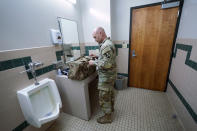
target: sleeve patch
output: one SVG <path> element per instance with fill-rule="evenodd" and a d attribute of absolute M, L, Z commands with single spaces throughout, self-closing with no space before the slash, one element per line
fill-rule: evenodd
<path fill-rule="evenodd" d="M 111 57 L 111 55 L 109 52 L 104 54 L 107 58 L 109 58 Z"/>

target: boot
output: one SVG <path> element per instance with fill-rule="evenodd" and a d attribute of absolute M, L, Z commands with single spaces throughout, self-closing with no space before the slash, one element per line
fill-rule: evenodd
<path fill-rule="evenodd" d="M 112 123 L 112 115 L 110 114 L 106 114 L 103 116 L 98 118 L 97 121 L 98 123 L 103 124 Z"/>

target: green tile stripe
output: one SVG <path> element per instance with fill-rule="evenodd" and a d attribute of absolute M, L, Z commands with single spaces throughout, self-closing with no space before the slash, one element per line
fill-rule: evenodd
<path fill-rule="evenodd" d="M 121 75 L 127 77 L 128 77 L 128 74 L 122 73 L 118 73 L 116 74 Z"/>
<path fill-rule="evenodd" d="M 74 46 L 70 48 L 72 49 L 70 50 L 80 50 L 80 46 Z"/>
<path fill-rule="evenodd" d="M 118 56 L 118 48 L 122 48 L 122 44 L 115 44 L 116 52 L 116 56 Z"/>
<path fill-rule="evenodd" d="M 59 50 L 61 51 L 56 51 L 56 57 L 57 61 L 60 61 L 61 60 L 61 56 L 63 56 L 63 50 Z M 80 46 L 73 46 L 72 45 L 71 50 L 80 50 Z"/>
<path fill-rule="evenodd" d="M 60 61 L 61 60 L 61 56 L 63 56 L 63 50 L 59 50 L 61 51 L 56 51 L 56 57 L 57 61 Z M 80 46 L 73 46 L 72 45 L 71 50 L 80 50 Z"/>
<path fill-rule="evenodd" d="M 99 46 L 85 46 L 85 56 L 88 56 L 89 54 L 89 50 L 94 50 L 99 49 Z M 61 56 L 63 55 L 63 51 L 56 51 L 56 56 L 58 61 L 61 60 Z M 115 44 L 115 46 L 117 54 L 118 56 L 118 48 L 122 48 L 122 44 Z M 80 50 L 80 46 L 72 46 L 71 49 L 74 50 Z M 129 44 L 127 44 L 127 48 L 129 48 Z"/>
<path fill-rule="evenodd" d="M 29 62 L 33 62 L 32 61 L 30 56 L 26 56 L 28 57 L 25 57 L 14 59 L 4 61 L 0 61 L 0 71 L 3 71 L 14 68 L 21 66 L 28 65 Z"/>
<path fill-rule="evenodd" d="M 186 57 L 185 64 L 192 68 L 193 69 L 197 71 L 197 62 L 190 60 L 191 53 L 192 49 L 192 46 L 190 45 L 186 45 L 177 43 L 175 49 L 175 53 L 174 51 L 173 57 L 176 57 L 177 51 L 179 49 L 186 51 L 187 51 L 187 56 Z"/>
<path fill-rule="evenodd" d="M 123 48 L 122 44 L 115 44 L 116 50 L 116 57 L 118 54 L 118 48 Z M 129 48 L 129 44 L 127 44 L 127 48 Z"/>
<path fill-rule="evenodd" d="M 99 46 L 85 46 L 85 56 L 89 56 L 89 50 L 94 50 L 99 49 Z"/>
<path fill-rule="evenodd" d="M 39 76 L 54 70 L 54 66 L 53 65 L 49 65 L 49 66 L 44 67 L 36 70 L 36 76 Z M 31 79 L 33 78 L 32 74 L 29 72 L 27 72 L 28 78 Z M 26 71 L 28 69 L 26 66 Z"/>
<path fill-rule="evenodd" d="M 11 131 L 21 131 L 27 127 L 28 125 L 29 127 L 29 123 L 26 121 L 25 121 L 22 123 L 14 129 Z"/>
<path fill-rule="evenodd" d="M 0 61 L 0 71 L 3 71 L 14 68 L 21 66 L 25 66 L 26 71 L 27 70 L 29 69 L 28 65 L 31 61 L 32 63 L 32 60 L 30 56 L 26 56 L 28 57 L 25 57 L 14 59 L 4 61 Z M 50 65 L 43 68 L 39 68 L 41 69 L 36 70 L 36 76 L 39 76 L 49 72 L 53 70 L 53 68 L 54 70 L 53 65 Z M 33 78 L 32 74 L 27 72 L 28 78 L 31 79 Z"/>
<path fill-rule="evenodd" d="M 56 57 L 57 61 L 60 61 L 61 60 L 61 56 L 63 56 L 63 51 L 61 49 L 60 51 L 56 51 Z"/>
<path fill-rule="evenodd" d="M 85 46 L 85 56 L 88 56 L 89 54 L 89 50 L 94 50 L 99 49 L 99 46 Z M 57 60 L 61 60 L 61 56 L 63 55 L 62 51 L 57 51 L 56 54 Z M 118 48 L 122 48 L 122 44 L 115 44 L 117 55 L 118 53 Z M 80 46 L 74 46 L 70 48 L 73 50 L 80 50 Z M 129 46 L 127 43 L 127 48 L 129 48 Z"/>
<path fill-rule="evenodd" d="M 118 48 L 122 48 L 122 44 L 115 44 L 115 47 Z"/>
<path fill-rule="evenodd" d="M 197 115 L 192 108 L 181 94 L 171 80 L 169 78 L 169 81 L 168 81 L 172 88 L 175 92 L 176 94 L 179 98 L 189 113 L 195 122 L 197 123 Z"/>
<path fill-rule="evenodd" d="M 89 54 L 89 50 L 94 50 L 99 49 L 99 46 L 85 46 L 85 56 L 88 56 Z M 116 51 L 116 55 L 118 55 L 118 48 L 122 48 L 122 44 L 115 44 Z M 127 43 L 127 48 L 129 48 L 129 45 Z"/>

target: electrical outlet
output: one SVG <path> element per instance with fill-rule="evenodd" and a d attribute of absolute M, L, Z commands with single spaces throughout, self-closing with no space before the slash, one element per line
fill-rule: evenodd
<path fill-rule="evenodd" d="M 123 42 L 122 47 L 123 48 L 127 48 L 127 43 Z"/>

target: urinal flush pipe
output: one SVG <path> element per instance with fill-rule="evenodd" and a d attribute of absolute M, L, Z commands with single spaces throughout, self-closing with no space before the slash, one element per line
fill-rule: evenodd
<path fill-rule="evenodd" d="M 30 71 L 34 79 L 35 83 L 35 85 L 39 85 L 39 82 L 37 81 L 36 74 L 36 68 L 41 66 L 44 64 L 40 62 L 32 62 L 28 64 L 29 68 L 29 73 Z"/>

